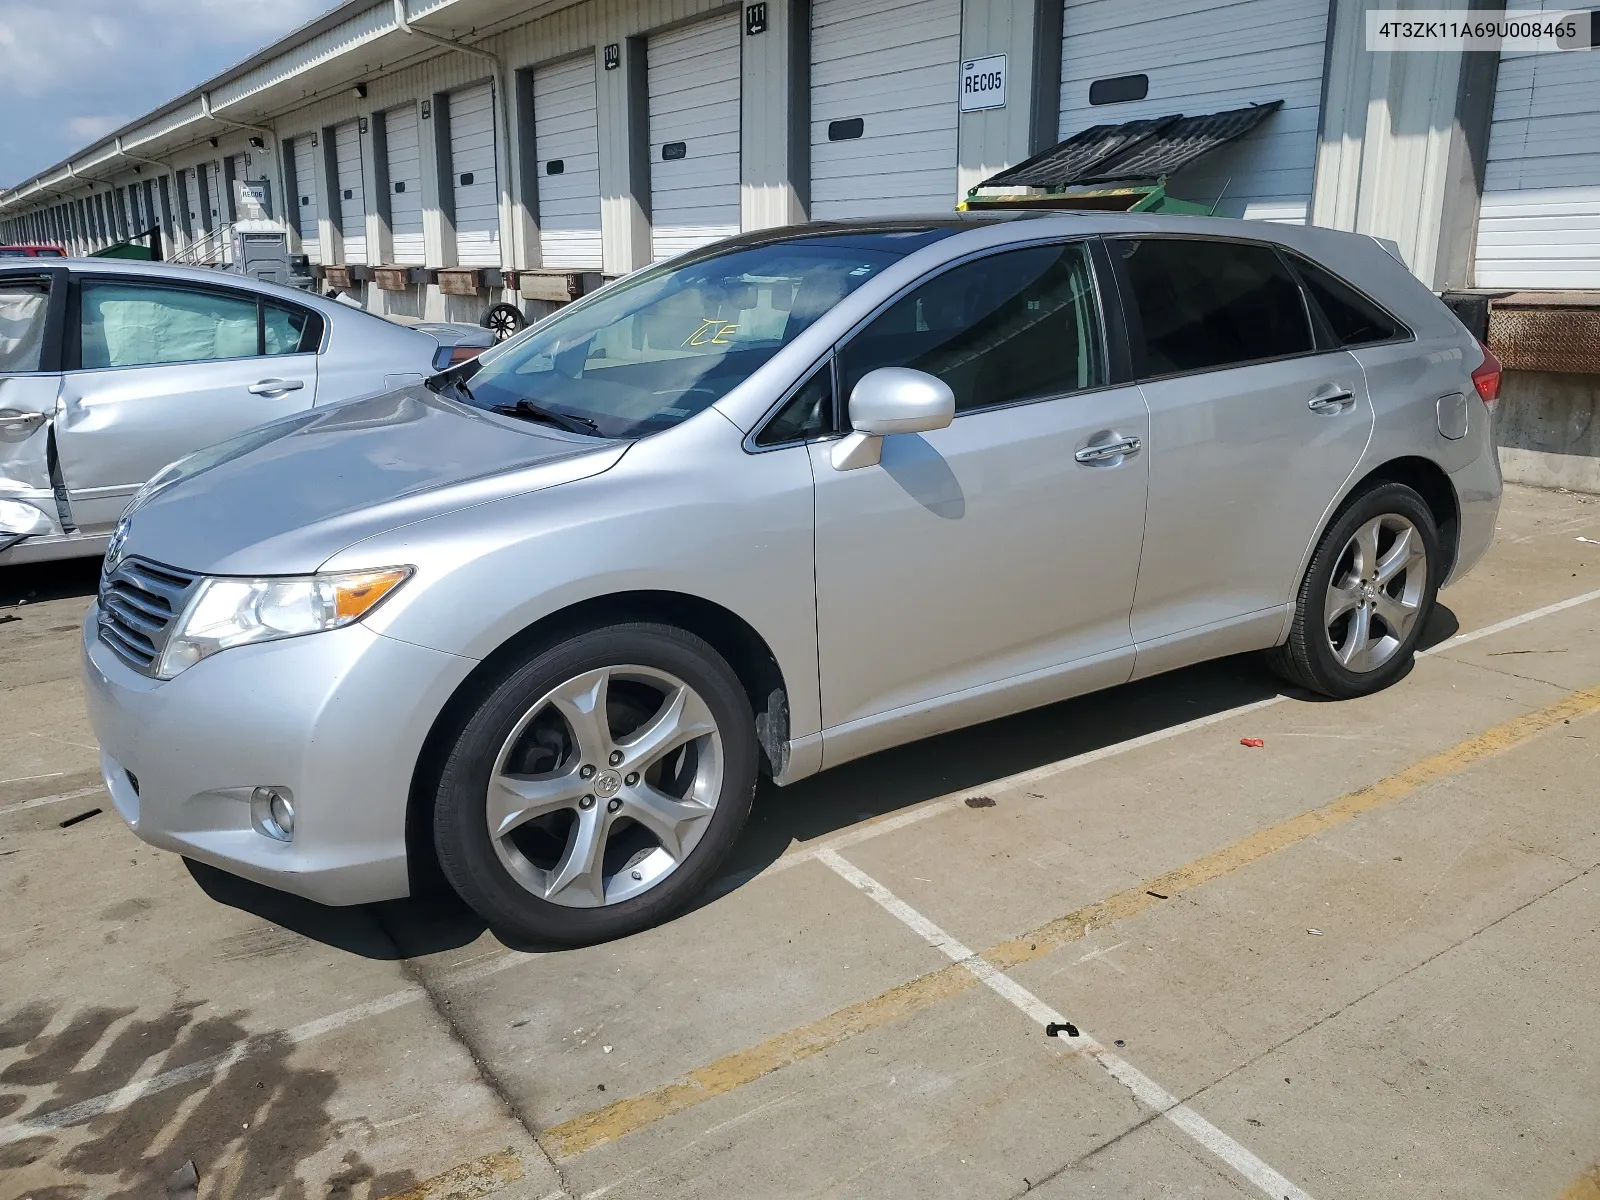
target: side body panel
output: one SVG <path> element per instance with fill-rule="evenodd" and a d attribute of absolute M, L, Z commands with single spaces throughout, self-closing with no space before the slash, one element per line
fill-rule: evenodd
<path fill-rule="evenodd" d="M 1174 643 L 1231 630 L 1235 633 L 1208 641 L 1207 651 L 1221 654 L 1273 644 L 1294 590 L 1302 547 L 1318 534 L 1330 499 L 1341 493 L 1367 447 L 1373 428 L 1373 412 L 1360 366 L 1349 352 L 1340 351 L 1151 381 L 1141 385 L 1151 410 L 1149 519 L 1132 618 L 1133 636 L 1142 649 L 1137 676 L 1167 669 L 1189 653 Z M 1337 410 L 1313 411 L 1308 402 L 1332 387 L 1351 393 L 1351 401 Z"/>
<path fill-rule="evenodd" d="M 61 464 L 75 522 L 87 532 L 104 532 L 114 525 L 137 488 L 169 462 L 255 426 L 310 407 L 317 390 L 317 355 L 305 354 L 165 365 L 70 371 L 64 375 L 56 427 Z M 274 394 L 253 394 L 247 389 L 273 380 L 300 386 Z"/>
<path fill-rule="evenodd" d="M 903 741 L 1127 679 L 1132 665 L 1129 619 L 1145 518 L 1147 459 L 1140 453 L 1092 464 L 1076 463 L 1075 452 L 1112 434 L 1147 439 L 1149 419 L 1138 387 L 1124 386 L 960 415 L 947 429 L 884 438 L 880 464 L 840 473 L 830 465 L 831 442 L 811 447 L 817 483 L 817 597 L 827 765 Z M 1071 679 L 1055 677 L 1075 663 Z"/>

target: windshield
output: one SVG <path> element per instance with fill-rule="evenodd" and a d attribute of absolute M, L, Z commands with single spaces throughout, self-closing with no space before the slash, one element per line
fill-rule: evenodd
<path fill-rule="evenodd" d="M 636 438 L 675 425 L 709 406 L 746 378 L 848 294 L 901 257 L 955 229 L 935 227 L 886 232 L 819 234 L 753 246 L 740 244 L 657 267 L 613 287 L 483 361 L 469 362 L 429 384 L 481 408 L 607 437 Z"/>

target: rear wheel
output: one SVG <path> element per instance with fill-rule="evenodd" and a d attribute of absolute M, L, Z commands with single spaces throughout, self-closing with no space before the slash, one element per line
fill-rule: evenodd
<path fill-rule="evenodd" d="M 1443 555 L 1437 524 L 1422 497 L 1406 485 L 1384 482 L 1357 496 L 1330 524 L 1313 556 L 1297 598 L 1296 614 L 1288 643 L 1269 653 L 1269 662 L 1279 674 L 1293 683 L 1334 698 L 1351 698 L 1383 689 L 1407 671 L 1434 605 Z"/>
<path fill-rule="evenodd" d="M 492 306 L 484 316 L 482 324 L 492 332 L 497 343 L 508 339 L 525 328 L 527 322 L 521 310 L 512 305 L 503 303 Z"/>
<path fill-rule="evenodd" d="M 756 783 L 757 749 L 749 702 L 732 668 L 702 639 L 672 627 L 630 623 L 581 634 L 533 657 L 485 696 L 463 728 L 445 763 L 436 797 L 434 831 L 441 869 L 462 898 L 494 926 L 527 938 L 570 945 L 605 940 L 654 925 L 678 911 L 706 883 L 731 848 L 748 814 Z"/>

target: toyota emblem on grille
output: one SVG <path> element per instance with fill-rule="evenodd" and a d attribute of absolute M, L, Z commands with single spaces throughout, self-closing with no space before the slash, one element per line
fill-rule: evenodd
<path fill-rule="evenodd" d="M 124 515 L 115 527 L 107 545 L 103 569 L 103 574 L 110 575 L 120 564 L 124 547 L 131 523 L 131 518 Z"/>

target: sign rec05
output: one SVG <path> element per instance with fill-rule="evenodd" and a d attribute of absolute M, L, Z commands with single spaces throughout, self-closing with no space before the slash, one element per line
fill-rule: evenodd
<path fill-rule="evenodd" d="M 962 62 L 961 72 L 960 111 L 967 112 L 1001 108 L 1005 106 L 1007 64 L 1006 55 L 997 55 Z"/>

